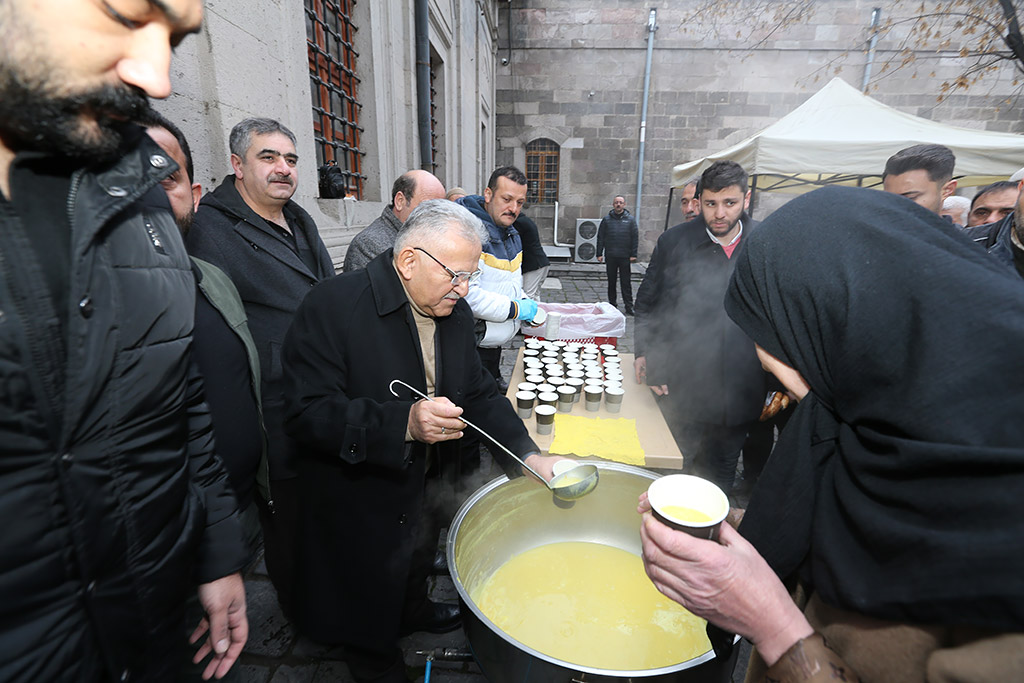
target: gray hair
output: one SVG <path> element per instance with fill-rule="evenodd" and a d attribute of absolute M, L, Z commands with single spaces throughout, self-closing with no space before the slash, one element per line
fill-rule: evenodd
<path fill-rule="evenodd" d="M 252 143 L 252 134 L 264 135 L 275 133 L 281 133 L 290 139 L 293 145 L 297 145 L 297 139 L 293 132 L 276 120 L 265 118 L 248 118 L 238 123 L 232 128 L 229 139 L 229 148 L 231 153 L 240 157 L 244 157 Z"/>
<path fill-rule="evenodd" d="M 487 232 L 480 220 L 463 206 L 445 199 L 435 199 L 421 202 L 412 212 L 407 220 L 399 230 L 394 247 L 394 253 L 398 254 L 405 248 L 422 244 L 433 244 L 456 237 L 481 245 L 489 239 Z"/>

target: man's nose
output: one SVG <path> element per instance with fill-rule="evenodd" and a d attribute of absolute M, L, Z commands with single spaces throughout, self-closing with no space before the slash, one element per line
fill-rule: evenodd
<path fill-rule="evenodd" d="M 171 57 L 170 31 L 167 26 L 159 22 L 150 22 L 132 31 L 124 52 L 115 69 L 118 76 L 125 84 L 137 87 L 153 98 L 162 99 L 167 97 L 171 92 L 169 69 Z"/>

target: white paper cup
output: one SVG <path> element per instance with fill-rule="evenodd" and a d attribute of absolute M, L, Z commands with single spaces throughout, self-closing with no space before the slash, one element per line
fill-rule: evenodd
<path fill-rule="evenodd" d="M 553 405 L 538 405 L 535 410 L 537 422 L 536 425 L 536 430 L 538 434 L 546 435 L 551 433 L 553 430 L 554 417 L 556 409 Z"/>
<path fill-rule="evenodd" d="M 648 490 L 648 497 L 655 515 L 660 521 L 675 529 L 685 532 L 697 537 L 717 541 L 721 524 L 729 513 L 729 500 L 725 493 L 713 483 L 696 476 L 681 474 L 674 474 L 662 477 L 651 484 Z"/>
<path fill-rule="evenodd" d="M 540 405 L 546 405 L 554 408 L 558 400 L 558 394 L 554 392 L 546 392 L 537 394 L 537 400 Z"/>
<path fill-rule="evenodd" d="M 536 383 L 526 381 L 518 383 L 517 387 L 517 391 L 525 391 L 536 392 Z"/>
<path fill-rule="evenodd" d="M 603 393 L 603 388 L 595 385 L 587 385 L 584 390 L 585 409 L 589 412 L 596 412 L 600 410 L 601 400 Z"/>
<path fill-rule="evenodd" d="M 621 411 L 622 402 L 625 391 L 620 386 L 616 387 L 610 387 L 606 386 L 604 394 L 605 396 L 605 408 L 610 413 L 617 413 Z"/>
<path fill-rule="evenodd" d="M 570 378 L 566 380 L 566 386 L 571 386 L 574 391 L 574 402 L 579 402 L 582 392 L 583 392 L 584 380 L 580 378 Z"/>
<path fill-rule="evenodd" d="M 572 407 L 574 402 L 575 390 L 570 386 L 563 385 L 563 386 L 558 387 L 558 400 L 557 407 L 559 412 L 568 413 L 572 411 Z"/>
<path fill-rule="evenodd" d="M 538 384 L 536 391 L 538 395 L 542 393 L 554 393 L 556 390 L 556 388 L 546 382 Z"/>
<path fill-rule="evenodd" d="M 516 393 L 517 414 L 524 419 L 529 418 L 532 413 L 534 402 L 537 396 L 534 391 L 525 390 L 521 390 Z"/>

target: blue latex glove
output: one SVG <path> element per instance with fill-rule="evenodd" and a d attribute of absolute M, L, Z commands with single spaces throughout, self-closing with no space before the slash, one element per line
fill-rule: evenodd
<path fill-rule="evenodd" d="M 519 320 L 528 321 L 532 321 L 537 314 L 538 306 L 536 301 L 529 299 L 520 299 L 515 301 L 518 311 L 516 318 Z"/>

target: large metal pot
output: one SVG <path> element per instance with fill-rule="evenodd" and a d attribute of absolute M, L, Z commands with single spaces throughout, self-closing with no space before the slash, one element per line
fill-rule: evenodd
<path fill-rule="evenodd" d="M 727 660 L 716 659 L 713 652 L 672 666 L 640 671 L 614 671 L 578 665 L 555 659 L 517 641 L 493 624 L 475 605 L 469 594 L 514 555 L 545 544 L 566 541 L 587 541 L 613 546 L 638 555 L 642 552 L 639 533 L 640 519 L 636 512 L 637 498 L 657 475 L 642 469 L 613 463 L 600 463 L 600 482 L 595 491 L 574 503 L 557 502 L 545 488 L 523 477 L 510 481 L 504 476 L 480 488 L 461 507 L 450 528 L 446 548 L 449 569 L 462 604 L 464 626 L 471 648 L 485 676 L 493 683 L 551 683 L 639 681 L 646 683 L 691 682 L 719 683 L 730 679 L 736 654 Z"/>

